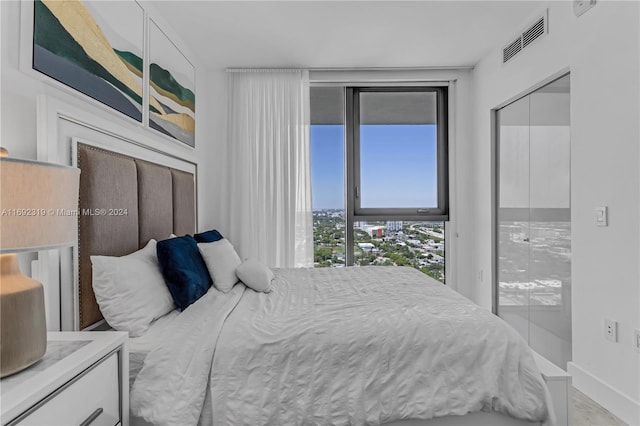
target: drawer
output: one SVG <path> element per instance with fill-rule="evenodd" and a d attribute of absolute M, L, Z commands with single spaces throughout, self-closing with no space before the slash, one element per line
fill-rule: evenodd
<path fill-rule="evenodd" d="M 49 426 L 70 426 L 74 425 L 113 426 L 120 422 L 118 353 L 114 353 L 67 384 L 55 392 L 53 397 L 49 399 L 20 421 L 18 425 Z"/>

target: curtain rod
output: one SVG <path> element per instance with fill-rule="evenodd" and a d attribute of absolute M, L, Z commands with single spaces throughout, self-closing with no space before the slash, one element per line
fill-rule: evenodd
<path fill-rule="evenodd" d="M 471 65 L 462 65 L 460 66 L 435 66 L 413 67 L 320 67 L 298 68 L 290 68 L 266 67 L 254 68 L 234 67 L 226 68 L 227 72 L 265 71 L 298 71 L 307 70 L 313 72 L 320 72 L 325 71 L 329 72 L 338 71 L 422 71 L 445 70 L 469 70 L 474 69 L 475 66 Z"/>
<path fill-rule="evenodd" d="M 309 71 L 419 71 L 442 70 L 456 70 L 473 69 L 474 65 L 463 65 L 459 66 L 432 66 L 410 67 L 361 67 L 363 68 L 355 67 L 330 67 L 308 68 Z"/>

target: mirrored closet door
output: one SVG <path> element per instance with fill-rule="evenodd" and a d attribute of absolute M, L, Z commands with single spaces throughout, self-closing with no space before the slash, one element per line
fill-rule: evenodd
<path fill-rule="evenodd" d="M 570 93 L 569 74 L 496 111 L 496 121 L 496 192 L 497 196 L 496 259 L 497 263 L 496 290 L 496 312 L 523 336 L 534 350 L 564 369 L 571 358 L 571 238 L 570 205 Z"/>

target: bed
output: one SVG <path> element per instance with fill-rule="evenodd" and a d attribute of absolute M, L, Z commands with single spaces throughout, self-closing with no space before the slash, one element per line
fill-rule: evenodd
<path fill-rule="evenodd" d="M 554 424 L 554 415 L 550 395 L 528 347 L 518 334 L 499 319 L 438 282 L 411 268 L 360 268 L 335 269 L 276 269 L 271 293 L 257 293 L 238 282 L 226 295 L 213 288 L 182 312 L 173 311 L 154 321 L 145 333 L 129 340 L 132 424 L 253 424 L 337 424 L 448 425 Z M 151 239 L 163 240 L 169 236 L 195 233 L 195 177 L 186 172 L 80 143 L 76 150 L 81 174 L 80 209 L 92 209 L 110 206 L 129 209 L 125 217 L 81 215 L 79 223 L 78 286 L 80 325 L 83 330 L 103 321 L 92 287 L 91 255 L 123 256 L 144 248 Z"/>

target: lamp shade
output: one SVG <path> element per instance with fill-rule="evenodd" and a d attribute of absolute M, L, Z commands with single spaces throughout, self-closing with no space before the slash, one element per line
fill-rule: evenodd
<path fill-rule="evenodd" d="M 79 169 L 62 165 L 3 157 L 0 161 L 0 253 L 11 253 L 40 250 L 74 243 L 77 239 Z"/>

